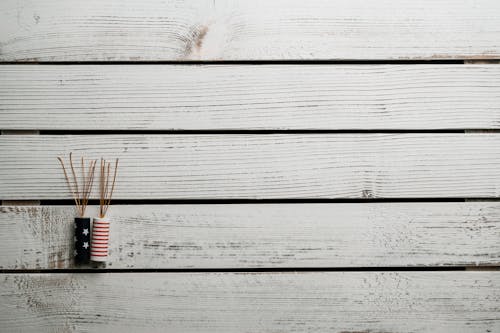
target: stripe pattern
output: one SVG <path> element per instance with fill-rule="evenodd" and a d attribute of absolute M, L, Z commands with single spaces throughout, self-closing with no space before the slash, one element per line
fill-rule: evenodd
<path fill-rule="evenodd" d="M 91 260 L 97 262 L 103 262 L 107 261 L 108 253 L 109 231 L 110 225 L 108 218 L 104 217 L 105 218 L 94 218 L 93 223 L 92 233 L 91 256 Z"/>

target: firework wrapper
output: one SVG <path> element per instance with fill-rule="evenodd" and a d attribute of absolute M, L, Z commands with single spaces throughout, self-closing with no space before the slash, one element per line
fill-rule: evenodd
<path fill-rule="evenodd" d="M 74 256 L 76 264 L 85 264 L 89 263 L 90 259 L 90 249 L 91 241 L 90 243 L 91 233 L 91 219 L 86 217 L 76 217 L 74 220 L 74 240 L 75 244 L 74 249 Z"/>
<path fill-rule="evenodd" d="M 109 230 L 110 232 L 110 222 L 108 218 L 104 217 L 105 218 L 94 218 L 93 222 L 92 235 L 91 248 L 90 255 L 91 253 L 90 260 L 97 262 L 106 262 L 108 258 Z"/>

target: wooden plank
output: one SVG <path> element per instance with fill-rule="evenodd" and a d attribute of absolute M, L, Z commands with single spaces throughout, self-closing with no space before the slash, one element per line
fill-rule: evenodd
<path fill-rule="evenodd" d="M 7 206 L 31 206 L 40 205 L 40 201 L 38 200 L 1 200 L 0 205 Z M 41 133 L 37 130 L 1 130 L 0 133 L 2 135 L 37 135 Z M 1 110 L 1 105 L 0 108 Z"/>
<path fill-rule="evenodd" d="M 496 332 L 500 330 L 500 272 L 308 272 L 304 273 L 187 273 L 59 274 L 8 274 L 2 276 L 2 289 L 0 293 L 0 323 L 5 331 L 39 332 L 70 331 L 111 332 L 136 331 L 159 332 L 327 332 Z"/>
<path fill-rule="evenodd" d="M 108 268 L 147 268 L 152 269 L 198 268 L 366 267 L 496 265 L 500 264 L 500 202 L 472 202 L 468 203 L 367 203 L 192 205 L 151 205 L 113 206 L 109 212 L 112 223 Z M 22 207 L 0 207 L 0 269 L 39 269 L 74 268 L 72 257 L 73 219 L 75 212 L 72 207 L 62 206 Z M 95 216 L 96 208 L 91 207 L 88 214 Z"/>
<path fill-rule="evenodd" d="M 81 61 L 208 60 L 356 59 L 500 59 L 500 53 L 498 17 L 500 17 L 500 4 L 494 0 L 465 1 L 443 0 L 401 0 L 397 2 L 386 0 L 368 2 L 361 0 L 293 0 L 259 1 L 204 0 L 200 1 L 174 0 L 129 1 L 125 7 L 120 0 L 107 1 L 104 5 L 100 0 L 31 1 L 27 0 L 3 0 L 0 4 L 0 61 Z"/>
<path fill-rule="evenodd" d="M 0 136 L 0 200 L 71 199 L 56 156 L 75 151 L 77 157 L 82 153 L 91 158 L 121 158 L 121 165 L 114 197 L 124 199 L 204 199 L 227 198 L 231 199 L 310 198 L 371 198 L 498 197 L 500 193 L 500 135 L 495 133 L 445 134 L 425 133 L 406 134 L 334 134 L 226 135 L 76 135 Z"/>
<path fill-rule="evenodd" d="M 340 66 L 322 65 L 235 65 L 213 66 L 151 65 L 127 65 L 105 66 L 101 65 L 35 66 L 12 65 L 0 67 L 0 126 L 5 129 L 76 130 L 199 130 L 297 129 L 301 130 L 400 129 L 500 129 L 500 65 L 344 65 Z"/>

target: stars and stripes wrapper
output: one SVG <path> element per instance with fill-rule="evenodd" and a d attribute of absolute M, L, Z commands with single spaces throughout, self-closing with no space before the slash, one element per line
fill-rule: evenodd
<path fill-rule="evenodd" d="M 106 218 L 94 218 L 93 222 L 92 235 L 91 248 L 90 255 L 91 253 L 90 260 L 97 262 L 106 262 L 108 257 L 108 249 L 109 239 L 110 223 L 109 219 L 105 217 Z"/>
<path fill-rule="evenodd" d="M 91 234 L 90 236 L 91 224 L 91 219 L 87 217 L 75 217 L 74 222 L 74 254 L 75 264 L 79 265 L 89 263 L 90 259 L 90 242 Z"/>

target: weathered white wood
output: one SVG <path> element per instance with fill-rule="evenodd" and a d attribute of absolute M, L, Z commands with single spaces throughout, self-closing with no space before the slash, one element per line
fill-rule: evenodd
<path fill-rule="evenodd" d="M 440 332 L 496 332 L 500 330 L 500 272 L 308 272 L 304 273 L 225 273 L 71 274 L 9 274 L 1 276 L 2 286 L 0 293 L 0 324 L 5 331 L 40 332 L 138 332 L 265 332 Z"/>
<path fill-rule="evenodd" d="M 151 268 L 155 269 L 190 268 L 222 268 L 337 267 L 435 266 L 448 265 L 500 265 L 500 202 L 475 202 L 471 203 L 368 203 L 203 205 L 150 205 L 114 206 L 110 209 L 111 229 L 110 253 L 107 268 Z M 38 269 L 73 268 L 72 250 L 74 208 L 62 206 L 23 207 L 0 207 L 0 269 Z M 95 215 L 95 208 L 89 208 L 89 215 Z"/>
<path fill-rule="evenodd" d="M 22 61 L 155 60 L 242 60 L 283 59 L 500 59 L 499 29 L 500 5 L 497 0 L 425 0 L 375 1 L 353 0 L 274 0 L 239 1 L 223 0 L 178 1 L 172 0 L 128 1 L 125 5 L 119 0 L 102 1 L 98 0 L 51 0 L 43 1 L 21 0 L 1 0 L 0 5 L 0 61 Z"/>
<path fill-rule="evenodd" d="M 287 129 L 475 129 L 500 128 L 500 65 L 359 65 L 355 66 L 307 65 L 236 65 L 214 66 L 148 65 L 121 65 L 33 66 L 13 65 L 0 67 L 0 127 L 6 129 L 144 130 Z"/>
<path fill-rule="evenodd" d="M 114 197 L 125 199 L 149 199 L 280 198 L 365 198 L 382 197 L 389 198 L 412 197 L 498 197 L 500 193 L 500 135 L 495 133 L 445 134 L 425 133 L 408 134 L 329 134 L 231 135 L 82 135 L 0 136 L 0 199 L 6 200 L 71 198 L 56 156 L 75 151 L 75 158 L 83 154 L 89 158 L 120 158 L 120 168 Z"/>

